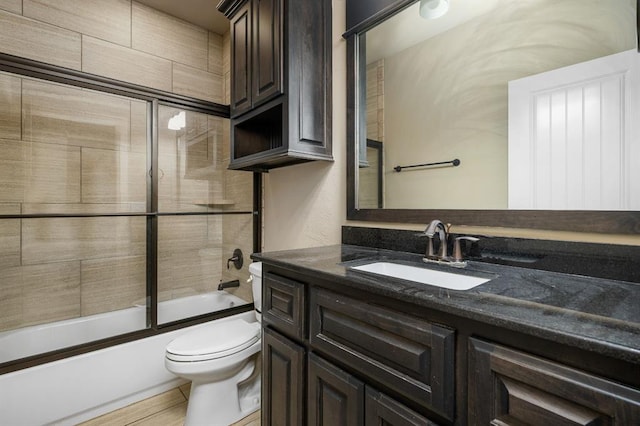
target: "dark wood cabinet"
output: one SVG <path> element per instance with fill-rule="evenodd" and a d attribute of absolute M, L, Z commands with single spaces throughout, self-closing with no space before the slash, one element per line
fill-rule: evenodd
<path fill-rule="evenodd" d="M 311 353 L 309 357 L 308 390 L 308 426 L 356 426 L 360 425 L 373 426 L 438 426 L 432 422 L 395 400 L 373 388 L 349 373 L 316 355 Z"/>
<path fill-rule="evenodd" d="M 355 426 L 363 424 L 364 393 L 365 387 L 364 383 L 356 378 L 319 357 L 310 353 L 309 358 L 308 389 L 308 425 L 323 426 Z"/>
<path fill-rule="evenodd" d="M 251 70 L 252 57 L 251 50 L 251 2 L 247 1 L 236 11 L 231 21 L 231 73 L 234 77 L 231 82 L 231 92 L 230 107 L 232 116 L 249 110 L 252 105 Z"/>
<path fill-rule="evenodd" d="M 262 408 L 264 425 L 292 424 L 289 419 L 298 419 L 298 424 L 319 425 L 492 425 L 496 426 L 519 425 L 640 425 L 640 394 L 637 363 L 623 362 L 563 343 L 541 339 L 526 333 L 484 323 L 398 300 L 332 281 L 321 274 L 300 271 L 297 265 L 290 269 L 270 264 L 263 260 L 264 391 Z"/>
<path fill-rule="evenodd" d="M 230 108 L 232 117 L 238 117 L 268 100 L 282 93 L 282 4 L 282 0 L 247 0 L 233 12 L 231 19 L 231 91 Z"/>
<path fill-rule="evenodd" d="M 640 392 L 605 379 L 547 360 L 499 345 L 472 338 L 469 342 L 469 423 L 475 425 L 612 425 L 640 425 Z"/>
<path fill-rule="evenodd" d="M 306 408 L 306 425 L 435 425 L 422 414 L 405 405 L 404 401 L 445 418 L 453 418 L 454 396 L 454 331 L 390 309 L 365 303 L 315 286 L 315 279 L 265 267 L 263 271 L 263 394 L 263 425 L 288 424 Z M 305 359 L 308 368 L 303 374 L 300 369 Z"/>
<path fill-rule="evenodd" d="M 283 0 L 253 0 L 253 27 L 252 48 L 253 58 L 251 70 L 252 92 L 252 102 L 255 107 L 282 93 L 282 57 L 283 53 L 282 38 L 283 34 L 282 13 Z"/>
<path fill-rule="evenodd" d="M 305 287 L 302 283 L 271 273 L 267 273 L 263 282 L 263 322 L 272 326 L 282 333 L 298 341 L 302 341 L 305 336 L 305 326 L 306 322 L 304 306 L 305 300 Z"/>
<path fill-rule="evenodd" d="M 305 349 L 266 327 L 263 331 L 262 344 L 263 368 L 262 373 L 262 424 L 267 425 L 290 426 L 298 426 L 303 424 L 304 414 L 304 391 L 306 370 L 305 365 Z"/>
<path fill-rule="evenodd" d="M 365 424 L 373 426 L 385 425 L 402 426 L 437 426 L 437 424 L 429 420 L 395 400 L 380 392 L 368 386 L 365 391 Z"/>
<path fill-rule="evenodd" d="M 230 169 L 261 171 L 312 160 L 332 160 L 331 127 L 331 101 L 332 45 L 331 41 L 332 13 L 331 0 L 224 0 L 217 6 L 231 21 L 231 152 Z"/>
<path fill-rule="evenodd" d="M 454 419 L 454 330 L 393 310 L 363 302 L 349 297 L 313 287 L 310 291 L 310 340 L 311 346 L 350 366 L 352 370 L 383 384 L 406 399 L 437 412 L 447 419 Z"/>

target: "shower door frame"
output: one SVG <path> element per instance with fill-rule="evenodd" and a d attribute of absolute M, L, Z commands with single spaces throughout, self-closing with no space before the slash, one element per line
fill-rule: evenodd
<path fill-rule="evenodd" d="M 229 119 L 231 114 L 229 106 L 163 91 L 134 84 L 3 53 L 0 53 L 0 71 L 11 73 L 21 77 L 29 77 L 79 88 L 90 89 L 102 93 L 116 95 L 147 102 L 147 154 L 146 213 L 35 214 L 13 215 L 0 215 L 0 219 L 77 218 L 105 217 L 146 217 L 146 292 L 150 302 L 147 306 L 147 328 L 132 332 L 15 360 L 0 364 L 0 375 L 54 361 L 133 341 L 239 313 L 253 310 L 252 302 L 238 306 L 165 324 L 157 325 L 157 304 L 158 300 L 157 283 L 158 254 L 157 247 L 158 217 L 169 215 L 158 211 L 158 175 L 152 171 L 158 170 L 158 106 L 164 105 Z M 253 172 L 253 203 L 251 211 L 188 213 L 170 213 L 170 215 L 252 215 L 253 229 L 253 252 L 259 252 L 261 247 L 262 197 L 262 175 Z"/>

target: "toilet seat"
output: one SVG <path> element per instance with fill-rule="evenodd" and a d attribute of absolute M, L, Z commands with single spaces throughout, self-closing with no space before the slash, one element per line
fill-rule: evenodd
<path fill-rule="evenodd" d="M 212 360 L 235 354 L 251 346 L 260 339 L 260 323 L 249 323 L 241 319 L 212 324 L 190 332 L 172 341 L 166 348 L 166 357 L 171 360 L 181 362 L 191 362 Z"/>

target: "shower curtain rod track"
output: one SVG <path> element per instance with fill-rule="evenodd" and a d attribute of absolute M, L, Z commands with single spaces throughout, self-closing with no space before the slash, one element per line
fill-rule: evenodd
<path fill-rule="evenodd" d="M 98 214 L 94 213 L 82 214 L 58 214 L 54 213 L 46 214 L 25 214 L 21 215 L 17 214 L 5 215 L 0 215 L 0 220 L 5 219 L 33 219 L 56 218 L 79 218 L 122 217 L 149 217 L 172 216 L 194 216 L 207 215 L 211 216 L 224 215 L 252 215 L 257 213 L 254 211 L 235 211 L 231 212 L 173 212 L 151 213 L 106 213 Z"/>

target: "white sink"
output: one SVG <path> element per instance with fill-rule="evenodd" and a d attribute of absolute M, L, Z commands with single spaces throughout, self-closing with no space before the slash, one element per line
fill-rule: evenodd
<path fill-rule="evenodd" d="M 387 262 L 375 262 L 368 264 L 352 267 L 352 269 L 383 275 L 435 286 L 448 289 L 459 290 L 468 290 L 491 280 L 490 279 L 479 277 L 459 274 L 439 271 L 412 266 Z"/>

